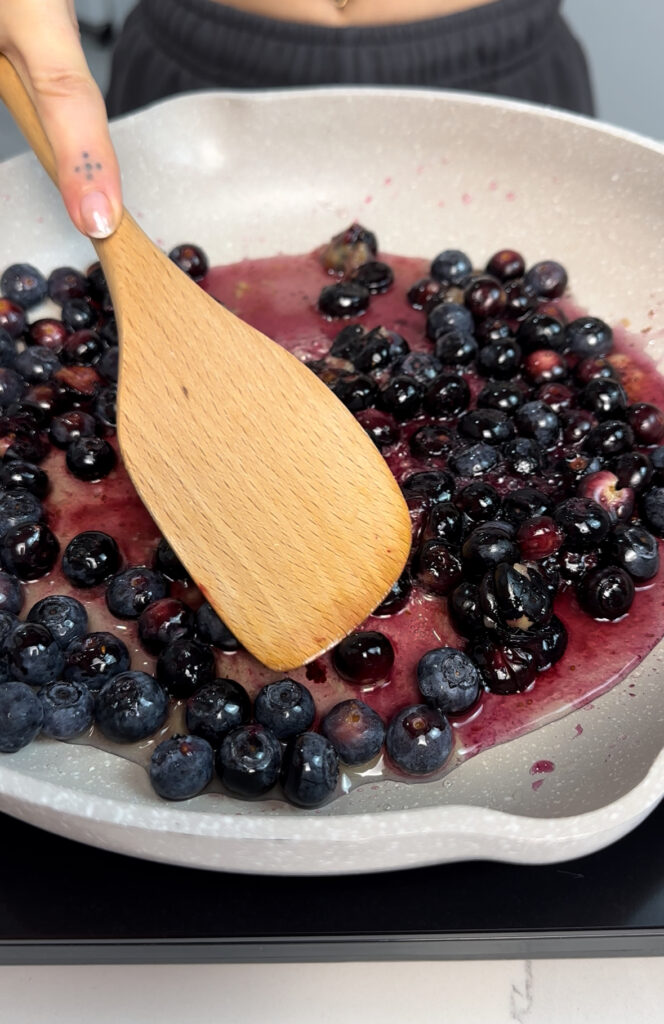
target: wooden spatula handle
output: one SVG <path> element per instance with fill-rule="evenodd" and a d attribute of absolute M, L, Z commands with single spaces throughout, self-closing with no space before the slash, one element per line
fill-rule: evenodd
<path fill-rule="evenodd" d="M 57 185 L 57 172 L 53 152 L 34 105 L 18 74 L 6 56 L 0 54 L 0 95 L 32 149 L 53 181 Z"/>

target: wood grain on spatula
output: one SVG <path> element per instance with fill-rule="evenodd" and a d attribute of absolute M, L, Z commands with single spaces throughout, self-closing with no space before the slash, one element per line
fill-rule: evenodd
<path fill-rule="evenodd" d="M 335 644 L 374 610 L 398 577 L 408 556 L 411 524 L 401 492 L 381 455 L 351 414 L 316 376 L 284 349 L 227 311 L 193 282 L 156 247 L 126 211 L 114 236 L 94 243 L 111 291 L 121 340 L 118 403 L 118 435 L 123 459 L 141 499 L 200 589 L 240 641 L 263 663 L 280 671 L 302 665 Z M 10 63 L 0 56 L 0 93 L 50 177 L 56 180 L 52 152 L 31 101 Z"/>

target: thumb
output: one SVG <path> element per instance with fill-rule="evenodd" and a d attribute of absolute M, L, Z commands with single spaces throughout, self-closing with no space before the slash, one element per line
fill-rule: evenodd
<path fill-rule="evenodd" d="M 30 0 L 22 0 L 23 12 L 22 22 L 30 31 L 15 34 L 12 59 L 32 98 L 52 147 L 57 167 L 58 183 L 65 205 L 74 224 L 82 233 L 95 238 L 103 238 L 113 233 L 122 216 L 121 184 L 117 161 L 110 138 L 103 98 L 87 67 L 76 26 L 63 5 L 55 8 Z M 28 7 L 41 8 L 34 19 L 29 16 Z"/>

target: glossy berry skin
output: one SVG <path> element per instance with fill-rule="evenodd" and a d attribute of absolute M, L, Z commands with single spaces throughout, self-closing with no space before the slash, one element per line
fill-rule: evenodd
<path fill-rule="evenodd" d="M 529 381 L 535 386 L 558 382 L 564 380 L 568 374 L 567 362 L 562 354 L 551 349 L 539 349 L 528 353 L 523 361 L 523 370 Z"/>
<path fill-rule="evenodd" d="M 68 580 L 76 586 L 83 588 L 92 587 L 106 580 L 119 569 L 121 558 L 117 543 L 111 536 L 101 531 L 85 531 L 76 535 L 67 545 L 62 558 L 62 570 Z"/>
<path fill-rule="evenodd" d="M 21 612 L 24 602 L 24 591 L 20 582 L 15 576 L 0 570 L 0 612 L 7 612 L 13 615 L 17 615 Z"/>
<path fill-rule="evenodd" d="M 610 526 L 610 519 L 608 513 L 596 502 L 591 499 L 583 498 L 570 498 L 559 504 L 553 511 L 553 518 L 565 533 L 567 546 L 572 550 L 582 552 L 596 549 L 608 534 Z"/>
<path fill-rule="evenodd" d="M 196 628 L 199 638 L 206 643 L 210 644 L 227 653 L 233 653 L 241 648 L 241 644 L 219 617 L 209 603 L 205 602 L 199 608 L 196 614 Z"/>
<path fill-rule="evenodd" d="M 98 318 L 97 313 L 91 303 L 85 298 L 73 298 L 67 300 L 63 303 L 61 316 L 64 324 L 70 332 L 93 328 L 96 324 Z"/>
<path fill-rule="evenodd" d="M 518 437 L 510 441 L 506 442 L 502 449 L 504 457 L 514 474 L 527 477 L 538 473 L 541 469 L 541 450 L 535 439 Z"/>
<path fill-rule="evenodd" d="M 107 440 L 98 437 L 82 436 L 71 443 L 67 449 L 66 464 L 70 472 L 79 479 L 86 481 L 95 481 L 107 476 L 115 468 L 117 457 L 114 449 Z"/>
<path fill-rule="evenodd" d="M 499 316 L 504 310 L 506 303 L 506 295 L 500 281 L 488 275 L 476 277 L 469 282 L 464 291 L 464 297 L 465 305 L 476 319 L 482 319 Z"/>
<path fill-rule="evenodd" d="M 516 541 L 519 547 L 521 557 L 528 561 L 538 561 L 554 555 L 563 545 L 565 538 L 564 530 L 549 516 L 539 516 L 524 521 L 519 527 L 516 536 Z"/>
<path fill-rule="evenodd" d="M 522 359 L 522 354 L 519 344 L 512 338 L 493 342 L 481 348 L 476 361 L 477 371 L 483 376 L 501 380 L 513 377 L 517 371 Z"/>
<path fill-rule="evenodd" d="M 472 273 L 472 264 L 468 256 L 463 251 L 450 249 L 439 253 L 432 262 L 430 270 L 431 277 L 447 285 L 463 285 L 468 276 Z"/>
<path fill-rule="evenodd" d="M 119 618 L 137 618 L 149 604 L 166 596 L 168 592 L 168 583 L 161 573 L 143 566 L 137 566 L 125 570 L 112 577 L 108 584 L 106 592 L 106 603 L 112 614 Z"/>
<path fill-rule="evenodd" d="M 335 749 L 326 737 L 316 732 L 304 732 L 291 740 L 286 749 L 281 774 L 281 781 L 284 794 L 289 803 L 302 808 L 318 807 L 332 796 L 336 788 L 339 772 L 339 763 Z"/>
<path fill-rule="evenodd" d="M 290 678 L 284 678 L 262 687 L 255 698 L 254 707 L 254 716 L 257 722 L 270 729 L 279 740 L 284 741 L 309 729 L 313 723 L 315 716 L 315 704 L 310 691 L 303 685 Z"/>
<path fill-rule="evenodd" d="M 459 421 L 459 432 L 464 436 L 477 441 L 482 441 L 489 444 L 496 445 L 506 442 L 514 438 L 516 432 L 513 422 L 504 411 L 493 409 L 475 409 L 464 414 Z"/>
<path fill-rule="evenodd" d="M 25 460 L 16 459 L 3 463 L 0 467 L 0 487 L 8 491 L 13 490 L 27 491 L 34 495 L 40 501 L 45 498 L 49 490 L 50 484 L 49 478 L 46 472 L 38 466 Z"/>
<path fill-rule="evenodd" d="M 487 273 L 497 279 L 504 282 L 522 277 L 525 271 L 525 263 L 522 255 L 518 251 L 507 249 L 503 249 L 495 253 L 489 260 L 486 266 Z"/>
<path fill-rule="evenodd" d="M 652 486 L 642 495 L 641 502 L 641 511 L 646 524 L 653 533 L 659 537 L 664 537 L 664 486 Z"/>
<path fill-rule="evenodd" d="M 481 676 L 477 667 L 468 656 L 458 649 L 449 646 L 428 651 L 418 662 L 417 671 L 418 687 L 423 698 L 429 705 L 436 708 L 446 715 L 453 715 L 462 713 L 470 708 L 478 698 L 482 683 Z"/>
<path fill-rule="evenodd" d="M 658 445 L 664 438 L 664 410 L 648 403 L 637 403 L 630 406 L 627 410 L 626 418 L 634 433 L 635 440 L 637 444 L 648 446 Z"/>
<path fill-rule="evenodd" d="M 653 468 L 651 460 L 647 455 L 635 451 L 621 454 L 612 461 L 611 468 L 616 476 L 618 487 L 622 488 L 627 487 L 638 493 L 647 488 L 653 478 Z"/>
<path fill-rule="evenodd" d="M 366 374 L 348 374 L 337 380 L 332 388 L 333 392 L 351 412 L 358 412 L 375 404 L 378 394 L 378 389 L 374 380 Z"/>
<path fill-rule="evenodd" d="M 405 569 L 400 576 L 395 582 L 386 596 L 372 614 L 377 617 L 387 617 L 396 614 L 404 609 L 408 602 L 412 589 L 412 580 L 408 569 Z"/>
<path fill-rule="evenodd" d="M 159 542 L 156 549 L 154 559 L 154 569 L 170 580 L 174 580 L 185 581 L 189 578 L 186 570 L 164 537 L 162 537 Z"/>
<path fill-rule="evenodd" d="M 424 529 L 423 540 L 437 539 L 442 541 L 454 549 L 460 544 L 464 531 L 465 523 L 463 514 L 458 507 L 450 502 L 441 502 L 430 509 Z"/>
<path fill-rule="evenodd" d="M 247 692 L 240 684 L 230 678 L 219 678 L 200 687 L 187 699 L 185 716 L 187 729 L 192 733 L 203 737 L 216 749 L 229 732 L 249 721 L 251 714 L 251 701 Z"/>
<path fill-rule="evenodd" d="M 463 377 L 446 374 L 437 375 L 428 386 L 424 394 L 422 402 L 425 412 L 434 417 L 447 418 L 460 412 L 468 406 L 470 399 L 470 392 L 468 384 Z"/>
<path fill-rule="evenodd" d="M 412 378 L 418 383 L 426 387 L 443 371 L 443 366 L 434 354 L 426 352 L 410 352 L 402 359 L 398 360 L 396 367 L 398 373 Z"/>
<path fill-rule="evenodd" d="M 509 414 L 514 412 L 524 402 L 526 393 L 523 386 L 515 382 L 501 382 L 487 383 L 480 392 L 477 399 L 477 408 L 487 408 L 498 409 Z"/>
<path fill-rule="evenodd" d="M 427 310 L 434 305 L 438 305 L 443 301 L 447 286 L 440 282 L 430 277 L 426 277 L 418 280 L 409 288 L 407 295 L 408 302 L 414 309 L 421 310 L 423 309 Z"/>
<path fill-rule="evenodd" d="M 25 683 L 11 680 L 0 685 L 0 753 L 10 753 L 15 752 L 31 743 L 41 731 L 43 720 L 43 709 L 40 699 L 33 689 Z"/>
<path fill-rule="evenodd" d="M 47 283 L 41 272 L 29 264 L 23 263 L 11 265 L 4 271 L 0 280 L 0 289 L 3 295 L 11 301 L 20 304 L 24 309 L 28 309 L 40 303 L 47 296 Z"/>
<path fill-rule="evenodd" d="M 43 735 L 60 740 L 68 740 L 80 735 L 91 727 L 94 719 L 95 703 L 94 696 L 84 684 L 64 681 L 55 681 L 41 688 L 38 693 L 44 711 L 42 731 Z"/>
<path fill-rule="evenodd" d="M 449 467 L 459 477 L 468 478 L 480 476 L 492 469 L 499 461 L 495 447 L 482 442 L 457 448 L 449 457 Z"/>
<path fill-rule="evenodd" d="M 449 594 L 461 581 L 463 573 L 461 561 L 453 551 L 443 542 L 435 539 L 424 542 L 417 559 L 417 580 L 428 592 L 442 596 Z"/>
<path fill-rule="evenodd" d="M 583 443 L 584 450 L 590 453 L 609 458 L 622 454 L 631 450 L 634 443 L 634 435 L 631 427 L 626 423 L 620 420 L 605 420 L 592 429 L 586 437 Z"/>
<path fill-rule="evenodd" d="M 61 649 L 65 650 L 73 639 L 86 633 L 88 625 L 88 615 L 84 606 L 74 598 L 67 595 L 51 594 L 40 600 L 31 607 L 27 617 L 27 621 L 45 626 Z"/>
<path fill-rule="evenodd" d="M 541 491 L 534 487 L 527 486 L 514 490 L 503 497 L 503 517 L 517 525 L 530 518 L 550 514 L 554 503 Z"/>
<path fill-rule="evenodd" d="M 627 397 L 623 387 L 617 381 L 604 378 L 596 378 L 589 381 L 581 393 L 580 398 L 581 404 L 595 415 L 598 420 L 619 419 L 625 416 L 627 409 Z"/>
<path fill-rule="evenodd" d="M 642 583 L 654 578 L 658 572 L 660 563 L 659 548 L 656 538 L 641 525 L 631 523 L 617 525 L 610 535 L 607 546 L 612 564 L 624 569 L 638 583 Z"/>
<path fill-rule="evenodd" d="M 399 422 L 405 421 L 414 418 L 420 410 L 424 391 L 422 385 L 410 377 L 404 374 L 400 374 L 392 377 L 387 385 L 381 392 L 379 398 L 379 404 L 385 411 L 389 413 Z"/>
<path fill-rule="evenodd" d="M 506 302 L 503 316 L 513 321 L 523 321 L 537 309 L 538 303 L 538 297 L 533 287 L 521 277 L 504 283 Z"/>
<path fill-rule="evenodd" d="M 160 742 L 152 753 L 149 768 L 150 781 L 154 790 L 161 798 L 169 800 L 185 800 L 193 798 L 202 792 L 212 779 L 214 772 L 214 753 L 210 744 L 202 737 L 189 735 L 185 736 L 177 734 Z"/>
<path fill-rule="evenodd" d="M 348 699 L 337 704 L 324 716 L 319 730 L 330 742 L 336 751 L 341 762 L 350 766 L 366 764 L 379 754 L 385 738 L 385 727 L 380 715 L 362 701 L 357 699 Z"/>
<path fill-rule="evenodd" d="M 529 352 L 542 349 L 552 349 L 559 352 L 564 352 L 567 347 L 567 338 L 563 324 L 559 319 L 540 313 L 534 313 L 520 324 L 517 333 L 517 339 L 524 352 Z"/>
<path fill-rule="evenodd" d="M 65 340 L 60 355 L 62 363 L 66 364 L 90 366 L 98 362 L 105 348 L 104 342 L 96 332 L 87 329 L 74 332 Z"/>
<path fill-rule="evenodd" d="M 130 657 L 127 647 L 119 637 L 104 631 L 98 631 L 75 637 L 69 644 L 65 652 L 65 665 L 62 676 L 66 680 L 85 684 L 92 690 L 97 690 L 109 679 L 129 669 Z"/>
<path fill-rule="evenodd" d="M 84 298 L 88 289 L 86 277 L 74 268 L 63 266 L 52 271 L 47 282 L 48 295 L 56 304 L 60 305 L 72 298 Z"/>
<path fill-rule="evenodd" d="M 3 297 L 0 300 L 0 329 L 5 331 L 14 339 L 18 338 L 23 334 L 26 324 L 26 318 L 25 311 L 21 305 Z"/>
<path fill-rule="evenodd" d="M 474 528 L 469 534 L 464 542 L 461 550 L 463 559 L 464 574 L 473 579 L 478 579 L 489 569 L 503 562 L 513 563 L 519 558 L 519 550 L 514 537 L 514 527 L 507 523 L 501 521 L 484 523 Z"/>
<path fill-rule="evenodd" d="M 361 315 L 368 309 L 371 294 L 368 288 L 361 284 L 350 281 L 346 281 L 327 286 L 322 289 L 318 301 L 318 309 L 328 320 Z"/>
<path fill-rule="evenodd" d="M 545 671 L 562 658 L 567 647 L 568 639 L 567 629 L 557 616 L 553 615 L 547 624 L 533 627 L 526 633 L 518 633 L 518 642 L 529 650 L 535 658 L 538 672 Z"/>
<path fill-rule="evenodd" d="M 396 767 L 410 775 L 427 775 L 442 768 L 451 754 L 453 743 L 452 729 L 444 715 L 436 708 L 429 707 L 425 704 L 417 704 L 404 708 L 395 714 L 387 726 L 385 745 L 390 759 Z"/>
<path fill-rule="evenodd" d="M 48 629 L 42 625 L 29 622 L 20 624 L 5 638 L 3 650 L 7 658 L 10 678 L 36 686 L 60 678 L 65 662 L 64 655 Z"/>
<path fill-rule="evenodd" d="M 56 563 L 59 553 L 59 542 L 50 529 L 42 523 L 30 523 L 13 527 L 4 535 L 0 549 L 3 564 L 8 571 L 24 581 L 33 581 L 46 575 Z"/>
<path fill-rule="evenodd" d="M 190 243 L 183 243 L 174 247 L 168 254 L 169 258 L 194 281 L 199 282 L 204 278 L 208 271 L 209 267 L 209 263 L 206 255 L 200 247 Z"/>
<path fill-rule="evenodd" d="M 525 280 L 541 298 L 552 299 L 560 297 L 563 293 L 567 285 L 567 274 L 563 266 L 552 259 L 535 263 L 525 274 Z"/>
<path fill-rule="evenodd" d="M 472 638 L 468 647 L 468 654 L 478 666 L 482 674 L 486 688 L 492 692 L 505 695 L 521 692 L 529 687 L 535 679 L 538 671 L 538 661 L 532 651 L 528 649 L 527 642 L 518 644 L 502 638 L 498 634 L 480 633 Z"/>
<path fill-rule="evenodd" d="M 522 563 L 501 563 L 485 575 L 479 587 L 480 600 L 485 617 L 485 621 L 494 625 L 525 632 L 535 625 L 544 625 L 550 620 L 552 613 L 552 596 L 543 577 L 534 567 L 530 568 Z"/>
<path fill-rule="evenodd" d="M 353 222 L 349 227 L 332 238 L 321 254 L 321 261 L 325 269 L 330 273 L 347 273 L 373 258 L 377 254 L 378 243 L 375 234 L 365 228 L 357 222 Z"/>
<path fill-rule="evenodd" d="M 458 330 L 468 332 L 473 332 L 474 322 L 471 312 L 463 305 L 451 302 L 444 302 L 430 308 L 426 322 L 426 334 L 430 341 L 436 342 L 438 338 L 452 330 Z"/>
<path fill-rule="evenodd" d="M 466 366 L 476 357 L 478 350 L 478 344 L 471 332 L 454 329 L 439 336 L 436 341 L 434 350 L 437 358 L 445 365 L 451 365 Z"/>
<path fill-rule="evenodd" d="M 633 601 L 635 591 L 633 578 L 623 569 L 615 565 L 597 569 L 584 577 L 578 588 L 579 602 L 587 613 L 595 618 L 613 620 L 620 618 L 629 611 Z"/>
<path fill-rule="evenodd" d="M 479 587 L 471 581 L 464 581 L 448 596 L 448 614 L 454 630 L 462 636 L 469 637 L 484 627 L 483 616 L 479 595 Z"/>
<path fill-rule="evenodd" d="M 407 498 L 414 496 L 422 496 L 428 499 L 431 504 L 450 502 L 455 489 L 455 481 L 452 475 L 444 470 L 425 470 L 411 474 L 401 482 L 402 494 Z"/>
<path fill-rule="evenodd" d="M 368 685 L 380 683 L 389 679 L 394 662 L 394 651 L 388 638 L 382 633 L 376 631 L 353 632 L 338 644 L 333 653 L 334 667 L 343 678 L 353 683 Z"/>
<path fill-rule="evenodd" d="M 195 615 L 191 608 L 175 598 L 165 597 L 150 604 L 142 611 L 138 621 L 138 634 L 142 645 L 148 653 L 157 654 L 165 646 L 172 641 L 180 639 L 193 637 L 195 625 Z"/>
<path fill-rule="evenodd" d="M 565 332 L 567 345 L 571 353 L 581 358 L 606 356 L 612 349 L 613 337 L 611 328 L 603 321 L 597 318 L 584 316 L 576 319 L 566 325 Z"/>
<path fill-rule="evenodd" d="M 352 274 L 351 280 L 365 287 L 372 294 L 380 294 L 385 292 L 392 286 L 394 279 L 394 275 L 392 269 L 385 262 L 373 260 L 375 261 L 368 261 L 357 268 Z"/>
<path fill-rule="evenodd" d="M 95 713 L 96 723 L 106 738 L 118 743 L 131 743 L 148 737 L 163 725 L 167 715 L 168 699 L 165 691 L 152 676 L 140 671 L 124 671 L 106 681 L 101 688 L 96 698 Z"/>
<path fill-rule="evenodd" d="M 72 442 L 82 437 L 92 437 L 98 434 L 98 425 L 93 415 L 78 409 L 64 412 L 53 417 L 49 430 L 49 438 L 52 444 L 61 449 L 67 449 Z"/>
<path fill-rule="evenodd" d="M 161 652 L 157 661 L 156 674 L 158 680 L 172 696 L 188 698 L 198 688 L 213 681 L 215 674 L 215 661 L 211 648 L 194 639 L 185 639 L 171 641 Z"/>
<path fill-rule="evenodd" d="M 258 724 L 245 724 L 230 731 L 224 738 L 217 752 L 215 760 L 217 771 L 226 789 L 235 796 L 245 799 L 252 799 L 264 795 L 275 785 L 279 778 L 282 760 L 282 746 L 270 730 Z"/>
<path fill-rule="evenodd" d="M 467 485 L 457 492 L 454 498 L 454 504 L 473 523 L 479 523 L 498 519 L 502 499 L 497 491 L 492 486 L 481 481 L 477 481 Z"/>
<path fill-rule="evenodd" d="M 0 408 L 5 408 L 14 402 L 18 401 L 24 394 L 27 388 L 27 383 L 23 378 L 16 370 L 4 367 L 0 367 Z"/>
<path fill-rule="evenodd" d="M 560 421 L 556 413 L 543 402 L 538 400 L 525 403 L 515 412 L 515 421 L 521 434 L 534 440 L 543 448 L 550 448 L 557 442 L 560 431 Z"/>
<path fill-rule="evenodd" d="M 357 413 L 356 418 L 379 450 L 384 451 L 394 446 L 400 440 L 400 433 L 399 429 L 390 416 L 376 409 L 367 409 Z"/>

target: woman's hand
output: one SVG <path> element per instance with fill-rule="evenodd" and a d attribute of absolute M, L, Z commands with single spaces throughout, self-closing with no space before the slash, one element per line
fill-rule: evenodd
<path fill-rule="evenodd" d="M 57 165 L 59 187 L 71 219 L 81 232 L 95 238 L 102 238 L 112 234 L 120 220 L 122 209 L 121 186 L 117 161 L 110 138 L 103 98 L 90 73 L 81 47 L 73 0 L 0 0 L 0 50 L 10 59 L 32 98 L 52 147 Z"/>

